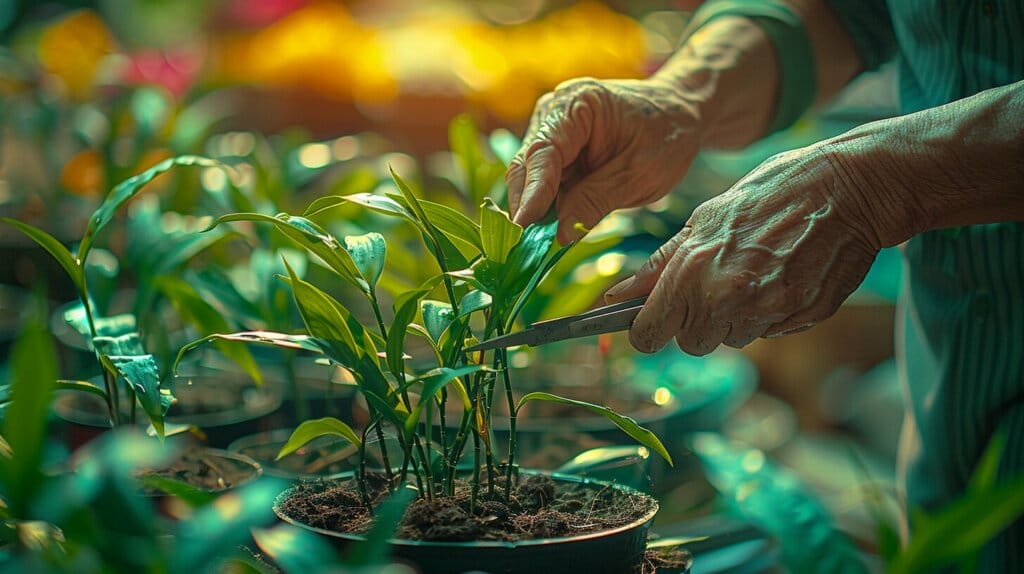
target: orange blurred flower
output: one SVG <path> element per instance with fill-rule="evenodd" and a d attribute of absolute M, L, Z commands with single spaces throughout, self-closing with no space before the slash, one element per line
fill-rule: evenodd
<path fill-rule="evenodd" d="M 73 156 L 64 166 L 60 175 L 60 183 L 68 192 L 85 197 L 94 197 L 100 195 L 103 190 L 105 182 L 105 170 L 100 153 L 94 149 L 86 149 Z"/>
<path fill-rule="evenodd" d="M 116 47 L 115 41 L 102 20 L 95 12 L 84 10 L 69 14 L 49 26 L 42 34 L 38 48 L 39 59 L 43 69 L 61 81 L 71 98 L 83 101 L 92 95 L 95 86 L 96 73 L 103 58 L 114 51 Z"/>

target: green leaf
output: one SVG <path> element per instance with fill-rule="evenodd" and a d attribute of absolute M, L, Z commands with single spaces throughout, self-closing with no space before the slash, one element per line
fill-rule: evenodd
<path fill-rule="evenodd" d="M 937 515 L 933 516 L 923 525 L 916 524 L 909 544 L 891 565 L 888 571 L 895 574 L 933 572 L 940 566 L 969 558 L 1008 526 L 1024 515 L 1024 478 L 1019 478 L 984 490 L 969 490 L 966 495 L 948 505 Z"/>
<path fill-rule="evenodd" d="M 25 516 L 28 510 L 27 506 L 33 499 L 32 493 L 42 483 L 40 470 L 47 427 L 48 413 L 56 377 L 57 355 L 46 324 L 45 304 L 40 300 L 34 305 L 35 311 L 23 324 L 10 356 L 9 372 L 13 401 L 7 409 L 3 422 L 3 435 L 9 442 L 11 458 L 0 457 L 0 467 L 5 486 L 4 498 L 17 516 Z"/>
<path fill-rule="evenodd" d="M 420 205 L 431 223 L 440 231 L 450 238 L 475 248 L 476 253 L 482 252 L 484 248 L 481 236 L 480 226 L 462 213 L 447 206 L 425 200 L 419 200 Z"/>
<path fill-rule="evenodd" d="M 214 160 L 194 155 L 182 155 L 165 160 L 135 176 L 123 181 L 112 189 L 103 202 L 90 218 L 79 249 L 79 259 L 85 262 L 89 251 L 98 233 L 113 219 L 115 214 L 120 207 L 134 196 L 148 183 L 158 176 L 178 166 L 189 166 L 212 167 L 227 169 L 225 165 Z"/>
<path fill-rule="evenodd" d="M 105 390 L 93 384 L 86 381 L 68 380 L 61 379 L 56 381 L 54 389 L 59 390 L 70 390 L 89 393 L 100 397 L 106 400 L 107 394 Z"/>
<path fill-rule="evenodd" d="M 218 493 L 199 488 L 187 482 L 166 476 L 151 474 L 144 474 L 137 479 L 143 485 L 160 491 L 182 500 L 192 508 L 197 508 L 207 505 L 218 497 Z"/>
<path fill-rule="evenodd" d="M 404 370 L 404 343 L 408 326 L 413 320 L 419 307 L 420 300 L 432 291 L 438 280 L 431 280 L 424 286 L 416 290 L 405 293 L 398 297 L 394 304 L 394 318 L 388 332 L 387 347 L 387 363 L 393 374 L 400 379 Z"/>
<path fill-rule="evenodd" d="M 228 323 L 215 308 L 203 299 L 191 284 L 181 279 L 169 276 L 155 277 L 155 287 L 169 299 L 182 316 L 198 328 L 201 333 L 213 333 L 229 331 L 230 327 Z M 219 340 L 215 343 L 219 350 L 238 365 L 260 386 L 263 382 L 262 373 L 254 358 L 247 348 L 228 344 L 223 344 Z"/>
<path fill-rule="evenodd" d="M 140 356 L 146 354 L 141 342 L 141 335 L 137 332 L 129 332 L 124 334 L 115 336 L 97 336 L 92 341 L 93 346 L 97 353 L 102 355 L 131 356 Z"/>
<path fill-rule="evenodd" d="M 285 259 L 286 267 L 292 287 L 294 299 L 302 317 L 308 333 L 312 336 L 326 341 L 330 344 L 332 357 L 339 363 L 352 366 L 358 363 L 361 356 L 365 353 L 365 349 L 357 343 L 345 315 L 341 313 L 342 306 L 330 296 L 311 284 L 298 278 Z"/>
<path fill-rule="evenodd" d="M 983 454 L 971 475 L 968 487 L 970 491 L 981 491 L 992 488 L 996 485 L 998 477 L 999 462 L 1001 458 L 1006 444 L 1005 435 L 1002 433 L 997 433 L 992 436 Z"/>
<path fill-rule="evenodd" d="M 421 309 L 424 325 L 431 339 L 436 343 L 440 341 L 442 335 L 455 319 L 454 313 L 452 307 L 449 303 L 433 300 L 423 300 L 421 303 Z"/>
<path fill-rule="evenodd" d="M 481 218 L 480 233 L 482 240 L 482 248 L 487 258 L 498 263 L 504 263 L 512 250 L 518 243 L 524 232 L 523 228 L 511 221 L 508 213 L 502 210 L 490 199 L 486 198 L 481 209 Z"/>
<path fill-rule="evenodd" d="M 607 407 L 542 392 L 532 392 L 523 396 L 519 401 L 516 407 L 517 412 L 528 402 L 538 400 L 582 407 L 593 413 L 603 416 L 639 443 L 657 453 L 672 466 L 672 460 L 666 448 L 654 433 L 642 427 L 631 418 L 620 414 Z"/>
<path fill-rule="evenodd" d="M 465 317 L 473 312 L 485 309 L 491 306 L 493 299 L 488 293 L 478 290 L 473 290 L 466 294 L 459 303 L 459 317 Z"/>
<path fill-rule="evenodd" d="M 222 216 L 212 224 L 211 228 L 226 222 L 254 221 L 271 223 L 288 238 L 296 244 L 318 257 L 341 277 L 365 292 L 369 292 L 369 286 L 361 277 L 351 256 L 334 237 L 316 223 L 304 217 L 290 215 L 286 213 L 271 216 L 259 213 L 235 213 Z"/>
<path fill-rule="evenodd" d="M 189 343 L 182 347 L 177 356 L 174 366 L 175 370 L 187 352 L 209 343 L 218 341 L 234 343 L 259 344 L 295 350 L 303 350 L 321 354 L 329 354 L 330 346 L 327 342 L 307 335 L 297 334 L 289 334 L 267 331 L 249 331 L 226 334 L 214 333 Z"/>
<path fill-rule="evenodd" d="M 568 245 L 564 246 L 559 249 L 538 268 L 534 272 L 529 281 L 520 293 L 516 302 L 508 316 L 506 324 L 506 330 L 510 329 L 518 314 L 529 300 L 534 291 L 548 273 L 569 250 L 576 243 L 571 243 Z"/>
<path fill-rule="evenodd" d="M 401 410 L 396 399 L 392 398 L 390 401 L 379 394 L 375 392 L 363 389 L 362 393 L 368 404 L 381 414 L 385 420 L 389 422 L 399 429 L 403 428 L 404 422 L 404 418 L 399 414 Z"/>
<path fill-rule="evenodd" d="M 443 269 L 462 268 L 468 265 L 468 261 L 458 248 L 442 233 L 434 226 L 420 202 L 407 184 L 391 169 L 391 176 L 396 186 L 400 190 L 401 194 L 392 198 L 397 202 L 401 201 L 403 206 L 413 213 L 424 235 L 426 245 Z"/>
<path fill-rule="evenodd" d="M 421 382 L 423 386 L 420 395 L 420 399 L 416 406 L 406 419 L 404 429 L 407 436 L 411 436 L 422 415 L 424 409 L 442 388 L 453 381 L 466 375 L 485 369 L 484 365 L 469 365 L 453 369 L 445 367 L 434 369 L 417 378 L 415 382 Z M 466 410 L 471 410 L 471 405 L 467 397 L 463 405 Z"/>
<path fill-rule="evenodd" d="M 164 416 L 175 399 L 169 390 L 161 388 L 158 367 L 153 355 L 118 356 L 100 355 L 105 367 L 123 377 L 160 437 L 164 437 Z"/>
<path fill-rule="evenodd" d="M 371 290 L 375 287 L 384 268 L 386 253 L 386 243 L 384 237 L 378 233 L 371 232 L 363 235 L 344 237 L 345 247 L 361 276 L 368 284 Z"/>
<path fill-rule="evenodd" d="M 77 291 L 84 301 L 87 292 L 82 268 L 75 257 L 60 241 L 45 231 L 11 218 L 4 217 L 0 220 L 16 228 L 46 250 L 58 263 L 75 285 Z"/>
<path fill-rule="evenodd" d="M 349 426 L 338 419 L 327 417 L 324 418 L 306 421 L 301 424 L 293 431 L 285 445 L 281 448 L 276 458 L 278 460 L 294 452 L 312 440 L 322 436 L 333 435 L 342 437 L 357 447 L 361 447 L 361 440 L 357 433 Z"/>
<path fill-rule="evenodd" d="M 378 572 L 385 570 L 384 566 L 388 563 L 387 557 L 390 550 L 389 540 L 395 532 L 402 519 L 409 504 L 415 497 L 414 491 L 408 488 L 402 488 L 392 494 L 376 508 L 373 525 L 365 537 L 365 541 L 355 543 L 346 558 L 345 563 L 359 571 Z"/>
<path fill-rule="evenodd" d="M 319 198 L 311 203 L 303 214 L 307 217 L 311 217 L 329 209 L 333 208 L 346 202 L 353 203 L 382 214 L 401 217 L 411 222 L 417 223 L 416 217 L 409 209 L 389 197 L 370 193 L 357 193 L 344 196 L 327 196 Z"/>
<path fill-rule="evenodd" d="M 283 522 L 273 527 L 265 529 L 257 528 L 252 529 L 252 536 L 262 552 L 266 554 L 281 571 L 286 573 L 319 572 L 327 565 L 339 563 L 333 549 L 323 536 Z"/>

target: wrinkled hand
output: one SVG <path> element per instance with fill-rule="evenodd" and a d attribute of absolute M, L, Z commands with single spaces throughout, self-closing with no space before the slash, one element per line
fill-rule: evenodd
<path fill-rule="evenodd" d="M 611 288 L 606 296 L 610 303 L 650 293 L 648 300 L 631 328 L 630 341 L 641 352 L 655 352 L 674 336 L 680 348 L 689 354 L 705 355 L 723 343 L 740 348 L 758 337 L 779 335 L 803 330 L 832 315 L 847 296 L 859 285 L 881 247 L 876 231 L 865 214 L 864 199 L 843 166 L 831 153 L 827 145 L 819 144 L 773 157 L 750 173 L 726 192 L 698 206 L 682 231 L 661 247 L 634 276 Z"/>
<path fill-rule="evenodd" d="M 607 80 L 579 79 L 563 83 L 538 101 L 525 138 L 506 175 L 510 208 L 516 222 L 525 225 L 543 218 L 554 203 L 559 222 L 559 241 L 564 244 L 579 234 L 574 228 L 576 222 L 590 228 L 614 209 L 644 205 L 663 197 L 685 174 L 699 147 L 699 116 L 696 105 L 667 83 L 652 78 L 647 80 Z"/>

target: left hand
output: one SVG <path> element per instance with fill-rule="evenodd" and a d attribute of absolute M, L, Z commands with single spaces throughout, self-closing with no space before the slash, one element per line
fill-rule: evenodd
<path fill-rule="evenodd" d="M 773 156 L 724 193 L 698 206 L 681 232 L 664 244 L 634 276 L 611 288 L 605 297 L 610 303 L 650 293 L 649 298 L 631 328 L 630 341 L 641 352 L 655 352 L 674 336 L 682 350 L 693 355 L 707 354 L 723 343 L 739 348 L 759 337 L 769 337 L 803 330 L 832 315 L 849 294 L 860 284 L 881 247 L 875 225 L 865 211 L 865 199 L 827 142 Z"/>

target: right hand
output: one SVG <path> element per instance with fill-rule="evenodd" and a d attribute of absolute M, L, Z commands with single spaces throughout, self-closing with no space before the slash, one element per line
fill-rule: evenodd
<path fill-rule="evenodd" d="M 566 82 L 539 99 L 522 145 L 511 163 L 506 175 L 510 208 L 516 223 L 524 226 L 543 218 L 554 204 L 559 222 L 558 239 L 563 245 L 580 234 L 575 228 L 577 222 L 590 229 L 614 209 L 642 206 L 660 199 L 684 176 L 700 146 L 701 120 L 697 97 L 690 99 L 668 83 L 654 78 L 643 80 L 597 80 L 584 78 Z"/>

